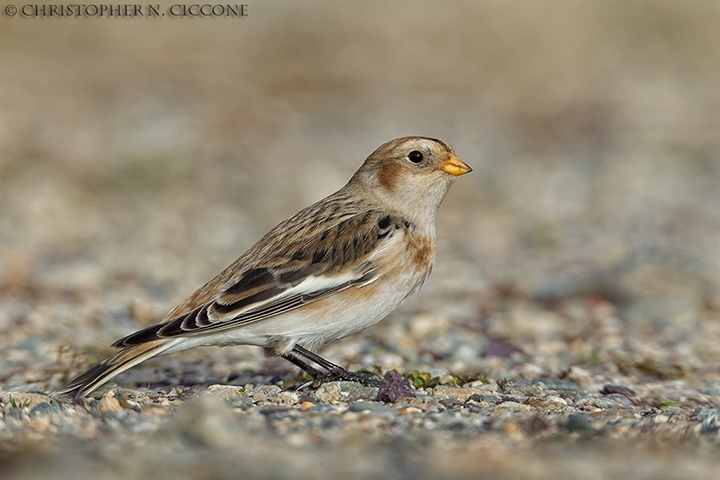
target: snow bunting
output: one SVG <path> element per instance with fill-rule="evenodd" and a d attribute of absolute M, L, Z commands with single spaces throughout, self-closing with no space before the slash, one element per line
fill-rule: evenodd
<path fill-rule="evenodd" d="M 415 136 L 395 139 L 381 146 L 371 154 L 343 188 L 279 224 L 232 264 L 170 312 L 162 322 L 135 332 L 115 342 L 118 353 L 71 380 L 56 393 L 85 396 L 120 373 L 150 358 L 205 345 L 253 345 L 265 348 L 266 354 L 281 356 L 309 373 L 316 387 L 325 381 L 343 379 L 368 383 L 368 377 L 349 372 L 314 353 L 321 346 L 374 325 L 419 290 L 432 269 L 435 255 L 435 221 L 437 210 L 455 177 L 468 173 L 472 168 L 454 156 L 452 148 L 440 140 Z"/>

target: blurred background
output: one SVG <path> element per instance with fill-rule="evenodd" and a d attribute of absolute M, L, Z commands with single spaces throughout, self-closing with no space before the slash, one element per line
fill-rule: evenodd
<path fill-rule="evenodd" d="M 447 141 L 476 172 L 459 180 L 440 211 L 437 283 L 450 282 L 458 265 L 465 274 L 454 286 L 473 292 L 501 282 L 546 296 L 592 290 L 622 301 L 648 299 L 665 318 L 720 306 L 720 34 L 720 5 L 712 1 L 608 1 L 450 2 L 416 1 L 293 2 L 265 1 L 249 3 L 246 18 L 28 18 L 3 16 L 0 45 L 0 277 L 5 289 L 22 284 L 102 291 L 121 277 L 138 277 L 185 294 L 228 263 L 277 222 L 341 186 L 374 148 L 392 138 L 408 134 L 434 136 Z"/>
<path fill-rule="evenodd" d="M 364 335 L 397 355 L 352 358 L 390 368 L 433 367 L 433 359 L 416 353 L 418 343 L 401 344 L 409 332 L 431 349 L 448 352 L 446 366 L 450 371 L 499 377 L 554 372 L 577 364 L 614 374 L 647 374 L 661 379 L 714 374 L 720 362 L 720 3 L 711 0 L 667 1 L 301 1 L 250 1 L 245 18 L 46 18 L 0 17 L 0 330 L 0 363 L 11 373 L 2 378 L 6 388 L 57 387 L 70 360 L 61 349 L 87 353 L 73 372 L 106 354 L 110 341 L 146 323 L 155 322 L 281 220 L 342 186 L 370 152 L 386 141 L 406 134 L 443 138 L 475 171 L 457 180 L 439 213 L 437 264 L 427 286 L 398 316 Z M 490 350 L 503 359 L 522 349 L 527 367 L 499 367 L 487 362 Z M 353 353 L 352 342 L 327 349 L 334 360 Z M 472 345 L 455 333 L 460 327 L 480 330 Z"/>
<path fill-rule="evenodd" d="M 78 333 L 77 314 L 59 315 L 57 300 L 68 301 L 71 313 L 87 306 L 89 318 L 101 317 L 142 298 L 149 321 L 156 321 L 176 303 L 234 259 L 277 222 L 342 186 L 369 153 L 386 140 L 403 135 L 428 135 L 446 140 L 475 171 L 457 182 L 440 210 L 437 269 L 420 298 L 449 294 L 479 305 L 487 292 L 513 292 L 549 303 L 568 297 L 595 298 L 619 307 L 626 334 L 643 328 L 662 333 L 667 341 L 691 337 L 695 343 L 683 351 L 698 362 L 720 360 L 715 334 L 720 297 L 720 7 L 713 1 L 617 1 L 580 2 L 363 1 L 347 2 L 252 2 L 244 18 L 28 18 L 3 16 L 0 41 L 0 292 L 7 297 L 4 319 L 6 327 L 27 301 L 9 302 L 23 293 L 49 299 L 54 317 L 38 319 L 43 328 L 68 328 L 63 337 L 96 346 L 96 333 Z M 123 325 L 102 333 L 102 345 L 130 327 Z"/>

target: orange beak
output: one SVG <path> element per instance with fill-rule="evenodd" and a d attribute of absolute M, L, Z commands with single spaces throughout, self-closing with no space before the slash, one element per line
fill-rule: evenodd
<path fill-rule="evenodd" d="M 446 172 L 452 175 L 457 176 L 463 175 L 472 171 L 472 168 L 467 165 L 466 163 L 454 156 L 451 156 L 448 160 L 443 163 L 442 169 Z"/>

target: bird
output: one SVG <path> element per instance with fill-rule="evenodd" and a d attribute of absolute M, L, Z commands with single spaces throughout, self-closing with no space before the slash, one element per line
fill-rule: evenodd
<path fill-rule="evenodd" d="M 331 380 L 350 380 L 372 385 L 374 380 L 328 361 L 316 353 L 323 345 L 361 331 L 377 323 L 418 291 L 433 268 L 436 245 L 436 214 L 451 185 L 457 177 L 473 170 L 455 155 L 453 149 L 441 140 L 419 136 L 408 136 L 392 140 L 378 147 L 364 162 L 345 186 L 277 225 L 235 261 L 168 313 L 164 320 L 123 337 L 111 345 L 120 351 L 69 381 L 54 393 L 83 398 L 119 374 L 151 358 L 202 346 L 254 345 L 263 348 L 266 355 L 283 357 L 309 374 L 314 387 Z"/>

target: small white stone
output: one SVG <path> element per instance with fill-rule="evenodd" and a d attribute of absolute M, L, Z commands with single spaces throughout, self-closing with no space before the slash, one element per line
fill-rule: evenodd
<path fill-rule="evenodd" d="M 271 385 L 267 385 L 265 386 L 259 386 L 252 391 L 251 394 L 255 402 L 259 402 L 266 401 L 274 399 L 281 389 L 277 386 Z"/>
<path fill-rule="evenodd" d="M 561 408 L 567 406 L 568 404 L 566 400 L 558 396 L 550 395 L 545 398 L 546 406 L 549 408 Z"/>
<path fill-rule="evenodd" d="M 653 418 L 653 422 L 659 424 L 664 424 L 668 423 L 669 419 L 670 418 L 666 415 L 658 415 Z"/>
<path fill-rule="evenodd" d="M 318 388 L 315 393 L 316 398 L 321 401 L 325 403 L 336 403 L 340 399 L 342 392 L 340 386 L 334 383 L 329 384 L 325 384 Z"/>
<path fill-rule="evenodd" d="M 277 404 L 282 405 L 293 405 L 299 403 L 299 396 L 294 392 L 290 392 L 284 391 L 277 394 L 274 399 Z"/>

